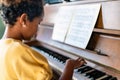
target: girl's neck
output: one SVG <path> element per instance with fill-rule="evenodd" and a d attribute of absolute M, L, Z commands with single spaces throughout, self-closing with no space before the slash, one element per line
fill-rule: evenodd
<path fill-rule="evenodd" d="M 20 34 L 18 34 L 19 32 L 18 30 L 14 28 L 14 26 L 6 26 L 6 28 L 3 36 L 2 39 L 6 39 L 6 38 L 13 38 L 13 39 L 22 40 L 21 36 L 20 36 Z M 16 34 L 16 32 L 18 33 Z M 18 31 L 18 32 L 17 31 Z"/>

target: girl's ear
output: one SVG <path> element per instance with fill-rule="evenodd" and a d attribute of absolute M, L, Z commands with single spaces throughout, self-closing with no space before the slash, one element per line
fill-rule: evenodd
<path fill-rule="evenodd" d="M 28 19 L 27 18 L 27 14 L 23 13 L 20 17 L 20 22 L 24 28 L 25 26 L 26 28 L 26 24 Z"/>

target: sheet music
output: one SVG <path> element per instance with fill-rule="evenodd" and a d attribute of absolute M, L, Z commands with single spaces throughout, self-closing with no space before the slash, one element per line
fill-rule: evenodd
<path fill-rule="evenodd" d="M 52 34 L 52 39 L 67 43 L 68 44 L 78 47 L 85 49 L 88 43 L 94 27 L 97 20 L 97 19 L 99 12 L 100 8 L 100 4 L 85 4 L 87 5 L 82 5 L 68 6 L 64 6 L 60 8 L 56 21 L 54 28 L 53 35 Z"/>
<path fill-rule="evenodd" d="M 74 11 L 74 15 L 70 25 L 70 29 L 69 30 L 66 38 L 65 43 L 70 44 L 74 46 L 79 47 L 85 49 L 88 43 L 94 27 L 97 20 L 98 15 L 100 8 L 100 4 L 96 4 L 92 5 L 80 5 L 80 6 L 75 8 L 76 10 Z"/>
<path fill-rule="evenodd" d="M 54 27 L 52 38 L 52 39 L 57 40 L 63 42 L 64 42 L 65 37 L 67 33 L 68 28 L 70 24 L 70 22 L 72 18 L 71 16 L 74 14 L 72 13 L 73 7 L 63 6 L 65 7 L 61 7 L 56 17 L 55 22 L 56 20 Z"/>

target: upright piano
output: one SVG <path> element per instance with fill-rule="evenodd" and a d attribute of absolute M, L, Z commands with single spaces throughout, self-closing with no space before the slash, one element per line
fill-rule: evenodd
<path fill-rule="evenodd" d="M 113 5 L 113 3 L 117 3 L 114 5 L 120 5 L 120 1 L 114 0 L 115 1 L 109 0 L 83 0 L 81 1 L 71 2 L 67 3 L 63 3 L 51 5 L 47 5 L 45 6 L 44 7 L 45 12 L 44 19 L 38 29 L 37 41 L 34 42 L 31 47 L 38 52 L 46 57 L 54 72 L 55 77 L 56 76 L 55 80 L 58 80 L 59 77 L 63 71 L 65 63 L 66 60 L 70 58 L 73 59 L 75 59 L 79 57 L 83 57 L 86 60 L 87 64 L 83 65 L 79 68 L 74 70 L 73 79 L 74 80 L 120 80 L 120 37 L 120 25 L 117 26 L 105 25 L 105 20 L 107 20 L 107 16 L 110 15 L 115 15 L 111 13 L 108 13 L 106 16 L 104 12 L 105 11 L 110 10 L 111 12 L 112 8 L 108 6 Z M 86 49 L 84 49 L 72 46 L 58 41 L 56 41 L 51 38 L 52 36 L 53 31 L 54 27 L 54 19 L 59 10 L 59 9 L 61 6 L 72 5 L 76 5 L 93 4 L 97 4 L 95 3 L 99 3 L 101 4 L 101 8 L 100 13 L 98 17 L 97 21 L 93 30 L 92 35 Z M 119 20 L 113 19 L 113 17 L 110 17 L 111 22 L 110 24 L 115 22 Z M 105 8 L 109 8 L 105 10 L 104 10 Z M 116 18 L 119 17 L 118 15 Z M 120 7 L 119 10 L 120 12 Z"/>

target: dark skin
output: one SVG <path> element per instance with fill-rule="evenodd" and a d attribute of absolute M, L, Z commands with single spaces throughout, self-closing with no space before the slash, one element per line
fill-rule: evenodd
<path fill-rule="evenodd" d="M 67 60 L 66 63 L 64 70 L 64 71 L 59 79 L 60 80 L 72 80 L 73 73 L 74 69 L 78 68 L 84 64 L 86 63 L 83 58 L 77 58 L 76 60 L 70 59 Z"/>
<path fill-rule="evenodd" d="M 6 31 L 5 35 L 4 36 L 4 37 L 9 38 L 11 38 L 21 40 L 29 40 L 33 37 L 32 36 L 36 35 L 37 30 L 38 26 L 42 20 L 40 17 L 33 18 L 35 19 L 31 22 L 27 19 L 27 14 L 23 13 L 19 18 L 18 16 L 16 23 L 14 25 L 10 25 L 8 24 L 6 28 L 7 28 Z"/>
<path fill-rule="evenodd" d="M 28 20 L 27 15 L 28 14 L 24 13 L 19 17 L 18 16 L 17 20 L 14 25 L 11 25 L 7 24 L 6 27 L 6 31 L 4 35 L 4 38 L 11 38 L 19 40 L 23 41 L 21 40 L 29 40 L 33 37 L 32 36 L 36 35 L 38 27 L 38 26 L 42 20 L 42 18 L 40 17 L 33 18 L 35 19 L 31 22 Z M 72 80 L 73 73 L 74 69 L 79 67 L 85 63 L 87 63 L 83 60 L 85 59 L 79 58 L 75 59 L 77 60 L 69 59 L 67 60 L 66 63 L 64 70 L 62 74 L 59 79 L 60 80 Z"/>

